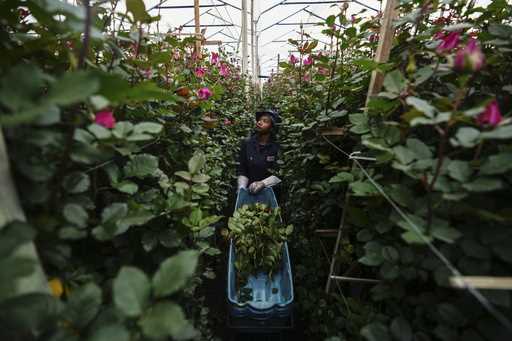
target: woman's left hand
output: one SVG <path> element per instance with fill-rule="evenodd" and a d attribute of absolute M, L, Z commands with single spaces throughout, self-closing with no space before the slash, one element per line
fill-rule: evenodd
<path fill-rule="evenodd" d="M 255 194 L 259 192 L 264 188 L 265 188 L 265 185 L 263 181 L 255 181 L 249 185 L 249 192 Z"/>

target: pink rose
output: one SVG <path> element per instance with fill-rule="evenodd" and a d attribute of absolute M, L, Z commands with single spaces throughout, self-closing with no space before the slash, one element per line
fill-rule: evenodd
<path fill-rule="evenodd" d="M 225 118 L 224 121 L 224 125 L 227 126 L 232 125 L 232 121 L 227 118 Z"/>
<path fill-rule="evenodd" d="M 199 89 L 197 94 L 200 99 L 203 100 L 207 100 L 213 95 L 212 91 L 208 88 L 206 87 L 202 87 L 204 88 Z"/>
<path fill-rule="evenodd" d="M 460 33 L 458 32 L 450 32 L 450 33 L 446 35 L 442 34 L 436 34 L 435 38 L 439 39 L 441 40 L 441 44 L 437 47 L 436 51 L 440 54 L 448 53 L 452 50 L 458 46 L 460 39 Z"/>
<path fill-rule="evenodd" d="M 481 50 L 476 39 L 470 38 L 466 46 L 458 51 L 455 57 L 454 65 L 456 69 L 461 70 L 468 69 L 474 72 L 479 71 L 483 66 L 485 62 L 485 56 Z"/>
<path fill-rule="evenodd" d="M 211 64 L 212 64 L 216 65 L 219 61 L 219 54 L 215 52 L 212 52 L 211 55 Z"/>
<path fill-rule="evenodd" d="M 296 57 L 292 54 L 291 56 L 290 54 L 289 62 L 293 65 L 294 65 L 299 62 L 298 58 Z"/>
<path fill-rule="evenodd" d="M 151 79 L 153 74 L 153 72 L 151 68 L 149 68 L 142 71 L 144 78 L 149 79 Z"/>
<path fill-rule="evenodd" d="M 102 126 L 106 128 L 114 128 L 116 121 L 112 111 L 108 110 L 102 110 L 104 111 L 97 112 L 95 115 L 95 123 Z"/>
<path fill-rule="evenodd" d="M 304 58 L 303 64 L 306 66 L 312 65 L 314 61 L 313 60 L 312 56 L 310 54 L 305 60 Z"/>
<path fill-rule="evenodd" d="M 311 80 L 311 78 L 309 74 L 305 74 L 303 77 L 303 81 L 306 82 L 310 82 Z"/>
<path fill-rule="evenodd" d="M 203 78 L 204 77 L 206 73 L 206 69 L 203 67 L 198 67 L 195 69 L 195 73 L 196 77 L 201 78 Z"/>
<path fill-rule="evenodd" d="M 229 66 L 225 64 L 221 64 L 219 70 L 219 74 L 224 77 L 225 77 L 229 76 L 230 72 Z"/>
<path fill-rule="evenodd" d="M 477 116 L 476 121 L 481 125 L 485 125 L 487 124 L 493 126 L 493 127 L 499 124 L 502 120 L 503 119 L 499 109 L 498 103 L 497 102 L 495 98 L 493 101 L 492 101 L 488 104 L 483 112 Z"/>
<path fill-rule="evenodd" d="M 318 73 L 321 75 L 328 76 L 330 73 L 329 69 L 322 67 L 318 67 Z"/>

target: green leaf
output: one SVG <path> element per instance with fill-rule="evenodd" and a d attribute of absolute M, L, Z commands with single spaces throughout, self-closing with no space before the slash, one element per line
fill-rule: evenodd
<path fill-rule="evenodd" d="M 366 243 L 364 247 L 365 251 L 365 255 L 359 259 L 359 262 L 366 265 L 371 266 L 378 266 L 380 265 L 384 262 L 384 258 L 382 256 L 382 246 L 378 243 L 374 241 L 371 241 Z"/>
<path fill-rule="evenodd" d="M 207 175 L 203 174 L 197 174 L 192 177 L 192 181 L 195 183 L 205 183 L 211 178 Z"/>
<path fill-rule="evenodd" d="M 33 240 L 36 234 L 35 230 L 28 224 L 24 222 L 18 221 L 14 221 L 4 226 L 0 229 L 0 259 L 4 259 L 8 256 L 21 245 L 29 241 Z"/>
<path fill-rule="evenodd" d="M 415 154 L 415 158 L 419 160 L 426 159 L 431 159 L 433 155 L 432 152 L 428 146 L 420 140 L 415 138 L 409 138 L 406 142 L 407 148 Z"/>
<path fill-rule="evenodd" d="M 474 181 L 470 183 L 466 183 L 462 185 L 466 190 L 473 192 L 487 192 L 501 189 L 505 185 L 501 179 L 485 177 L 479 177 Z"/>
<path fill-rule="evenodd" d="M 188 327 L 188 323 L 180 306 L 172 302 L 159 302 L 147 310 L 139 322 L 141 328 L 144 335 L 150 338 L 161 339 L 169 336 L 173 337 L 177 337 L 182 333 L 184 329 Z"/>
<path fill-rule="evenodd" d="M 387 91 L 393 93 L 400 94 L 405 88 L 406 84 L 406 80 L 403 76 L 401 72 L 399 70 L 395 70 L 385 75 L 384 86 Z"/>
<path fill-rule="evenodd" d="M 189 160 L 188 164 L 189 172 L 193 175 L 197 174 L 199 172 L 206 162 L 206 159 L 204 153 L 200 152 L 196 152 L 193 157 Z"/>
<path fill-rule="evenodd" d="M 493 130 L 488 132 L 485 132 L 481 133 L 481 134 L 482 139 L 508 139 L 512 138 L 512 125 L 507 125 L 509 126 L 499 126 Z"/>
<path fill-rule="evenodd" d="M 422 234 L 423 238 L 421 238 L 419 234 L 414 230 L 410 230 L 401 234 L 401 235 L 404 240 L 405 241 L 410 244 L 425 244 L 427 240 L 428 242 L 432 241 L 432 237 Z"/>
<path fill-rule="evenodd" d="M 400 145 L 393 148 L 393 151 L 396 157 L 396 158 L 400 163 L 405 165 L 410 163 L 414 160 L 416 156 L 414 152 L 410 149 Z"/>
<path fill-rule="evenodd" d="M 76 129 L 73 137 L 75 141 L 77 141 L 81 142 L 85 144 L 90 144 L 94 142 L 95 138 L 92 134 L 87 131 L 83 129 Z"/>
<path fill-rule="evenodd" d="M 365 114 L 350 114 L 349 117 L 350 122 L 355 125 L 363 125 L 368 123 L 368 116 Z"/>
<path fill-rule="evenodd" d="M 393 319 L 390 328 L 391 333 L 396 340 L 401 341 L 412 341 L 412 330 L 410 325 L 408 321 L 404 318 L 400 316 Z"/>
<path fill-rule="evenodd" d="M 128 11 L 132 13 L 135 20 L 135 21 L 140 22 L 146 22 L 150 20 L 151 18 L 147 12 L 146 11 L 145 5 L 143 1 L 141 0 L 126 0 L 126 7 Z"/>
<path fill-rule="evenodd" d="M 378 194 L 378 192 L 374 185 L 372 183 L 364 181 L 358 181 L 350 183 L 350 187 L 353 192 L 355 196 L 370 196 Z"/>
<path fill-rule="evenodd" d="M 149 280 L 145 273 L 134 267 L 128 267 L 126 266 L 121 268 L 121 269 L 113 284 L 113 299 L 116 307 L 125 315 L 129 317 L 135 317 L 140 315 L 148 304 L 151 290 L 151 285 Z"/>
<path fill-rule="evenodd" d="M 45 80 L 46 76 L 34 63 L 28 63 L 26 64 L 20 64 L 6 69 L 7 71 L 0 80 L 0 103 L 12 111 L 15 112 L 35 106 L 38 100 L 41 95 L 46 82 Z"/>
<path fill-rule="evenodd" d="M 137 124 L 133 129 L 133 133 L 136 134 L 150 133 L 151 134 L 157 134 L 161 132 L 163 128 L 164 127 L 160 124 L 152 122 L 144 122 Z"/>
<path fill-rule="evenodd" d="M 124 168 L 125 175 L 128 177 L 136 177 L 143 178 L 147 176 L 151 176 L 155 173 L 158 168 L 158 158 L 152 155 L 148 154 L 139 154 L 132 157 L 130 161 L 128 161 Z"/>
<path fill-rule="evenodd" d="M 126 328 L 126 327 L 120 324 L 110 325 L 101 327 L 93 332 L 91 336 L 86 340 L 90 341 L 130 341 L 130 334 Z"/>
<path fill-rule="evenodd" d="M 399 258 L 399 254 L 397 250 L 394 247 L 390 246 L 386 246 L 382 248 L 382 255 L 384 259 L 390 262 L 396 262 Z"/>
<path fill-rule="evenodd" d="M 169 295 L 176 292 L 184 286 L 189 278 L 194 274 L 198 259 L 198 252 L 193 250 L 180 251 L 178 254 L 165 260 L 160 266 L 158 270 L 155 274 L 152 281 L 155 294 L 156 297 L 161 297 Z"/>
<path fill-rule="evenodd" d="M 69 193 L 75 194 L 78 193 L 82 193 L 88 190 L 90 185 L 90 180 L 89 176 L 85 173 L 81 172 L 73 172 L 64 177 L 62 184 L 63 188 Z"/>
<path fill-rule="evenodd" d="M 85 238 L 87 235 L 87 231 L 83 230 L 80 230 L 75 227 L 67 226 L 69 227 L 64 227 L 60 229 L 59 230 L 58 234 L 60 239 L 71 240 L 77 240 Z"/>
<path fill-rule="evenodd" d="M 86 210 L 81 206 L 77 204 L 72 203 L 70 204 L 66 204 L 63 209 L 63 215 L 66 220 L 70 223 L 83 228 L 87 226 L 87 221 L 89 216 Z"/>
<path fill-rule="evenodd" d="M 94 123 L 90 125 L 86 128 L 98 139 L 101 140 L 110 138 L 112 134 L 110 130 L 102 126 L 95 123 Z"/>
<path fill-rule="evenodd" d="M 473 147 L 480 142 L 480 131 L 474 128 L 470 127 L 462 127 L 458 129 L 454 140 L 453 138 L 451 141 L 454 146 L 460 145 L 463 147 L 469 148 Z"/>
<path fill-rule="evenodd" d="M 75 72 L 68 72 L 61 78 L 51 85 L 48 94 L 48 100 L 52 103 L 59 105 L 68 105 L 83 101 L 98 91 L 100 87 L 99 80 L 93 75 L 85 71 L 77 71 Z"/>
<path fill-rule="evenodd" d="M 512 170 L 512 153 L 501 153 L 496 155 L 492 155 L 487 159 L 485 160 L 480 169 L 480 174 L 489 175 L 497 174 L 501 174 Z"/>
<path fill-rule="evenodd" d="M 469 179 L 473 172 L 469 162 L 457 160 L 454 160 L 449 163 L 447 170 L 448 169 L 449 176 L 456 180 L 460 182 L 465 182 Z"/>
<path fill-rule="evenodd" d="M 437 239 L 442 240 L 448 243 L 452 243 L 457 239 L 461 237 L 463 235 L 459 231 L 453 228 L 445 226 L 436 226 L 435 223 L 432 227 L 431 232 L 432 236 Z"/>
<path fill-rule="evenodd" d="M 361 330 L 361 335 L 367 339 L 369 341 L 391 341 L 388 331 L 388 328 L 384 325 L 379 322 L 375 322 L 364 326 Z"/>
<path fill-rule="evenodd" d="M 192 180 L 192 176 L 189 172 L 183 171 L 178 171 L 174 173 L 176 175 L 186 180 L 186 181 L 190 181 Z"/>
<path fill-rule="evenodd" d="M 351 173 L 345 172 L 341 172 L 337 174 L 329 180 L 330 183 L 347 182 L 352 182 L 354 179 L 353 175 Z"/>
<path fill-rule="evenodd" d="M 102 213 L 102 223 L 106 223 L 115 222 L 120 219 L 125 217 L 128 211 L 128 207 L 126 203 L 112 203 L 112 204 L 105 208 Z"/>
<path fill-rule="evenodd" d="M 419 85 L 421 84 L 430 78 L 434 73 L 434 69 L 430 66 L 426 66 L 417 70 L 415 74 L 413 76 L 415 80 L 415 85 Z"/>
<path fill-rule="evenodd" d="M 102 293 L 99 287 L 93 283 L 88 283 L 72 291 L 67 304 L 65 313 L 63 314 L 63 318 L 73 323 L 77 327 L 82 328 L 86 326 L 94 319 L 98 312 L 102 301 Z"/>
<path fill-rule="evenodd" d="M 104 109 L 108 107 L 110 103 L 107 98 L 104 97 L 100 95 L 93 95 L 95 96 L 90 96 L 90 98 L 89 99 L 95 110 L 100 110 Z"/>
<path fill-rule="evenodd" d="M 27 294 L 19 295 L 2 301 L 0 304 L 0 320 L 4 326 L 16 326 L 18 331 L 25 331 L 31 334 L 38 331 L 47 330 L 48 327 L 56 324 L 64 308 L 63 303 L 58 299 L 48 294 L 38 293 L 29 293 Z"/>
<path fill-rule="evenodd" d="M 153 82 L 148 81 L 140 83 L 124 92 L 119 99 L 121 101 L 127 101 L 142 102 L 150 100 L 166 100 L 175 103 L 181 101 L 180 97 L 176 96 L 170 91 L 166 89 L 161 88 Z"/>
<path fill-rule="evenodd" d="M 138 190 L 138 185 L 131 181 L 127 180 L 119 183 L 113 184 L 113 187 L 119 191 L 124 193 L 131 194 L 135 194 Z"/>
<path fill-rule="evenodd" d="M 510 39 L 511 36 L 512 38 L 512 26 L 503 24 L 491 23 L 489 26 L 489 33 L 496 36 Z"/>
<path fill-rule="evenodd" d="M 103 167 L 103 169 L 107 174 L 109 178 L 111 183 L 114 184 L 118 182 L 120 177 L 121 176 L 119 167 L 114 163 L 109 163 Z"/>
<path fill-rule="evenodd" d="M 117 138 L 119 139 L 126 138 L 128 135 L 133 129 L 133 124 L 127 121 L 120 121 L 122 122 L 117 122 L 115 126 L 112 131 L 113 135 Z"/>
<path fill-rule="evenodd" d="M 406 103 L 412 106 L 419 111 L 424 113 L 427 117 L 432 118 L 433 118 L 436 111 L 436 109 L 426 101 L 416 97 L 410 96 L 406 98 Z"/>

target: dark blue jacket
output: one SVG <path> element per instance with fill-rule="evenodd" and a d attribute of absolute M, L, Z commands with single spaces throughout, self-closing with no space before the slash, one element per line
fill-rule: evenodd
<path fill-rule="evenodd" d="M 249 180 L 249 184 L 255 181 L 260 181 L 272 175 L 277 175 L 277 161 L 280 145 L 272 137 L 267 144 L 263 145 L 259 144 L 256 133 L 250 137 L 242 141 L 239 156 L 239 164 L 237 174 L 238 176 L 242 175 L 247 177 Z"/>

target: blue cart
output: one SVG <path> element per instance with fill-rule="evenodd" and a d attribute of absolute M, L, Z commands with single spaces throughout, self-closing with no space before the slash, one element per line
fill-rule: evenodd
<path fill-rule="evenodd" d="M 227 288 L 228 308 L 229 312 L 228 321 L 228 327 L 249 332 L 264 333 L 274 332 L 293 328 L 292 304 L 294 299 L 293 284 L 290 260 L 287 243 L 283 244 L 280 268 L 270 277 L 265 273 L 261 272 L 250 276 L 245 287 L 253 293 L 250 301 L 240 301 L 236 287 L 237 279 L 237 271 L 235 267 L 236 250 L 232 240 L 229 248 Z M 272 208 L 279 207 L 272 188 L 266 188 L 256 195 L 249 194 L 247 190 L 241 189 L 238 193 L 235 210 L 243 206 L 258 203 L 263 203 Z"/>

